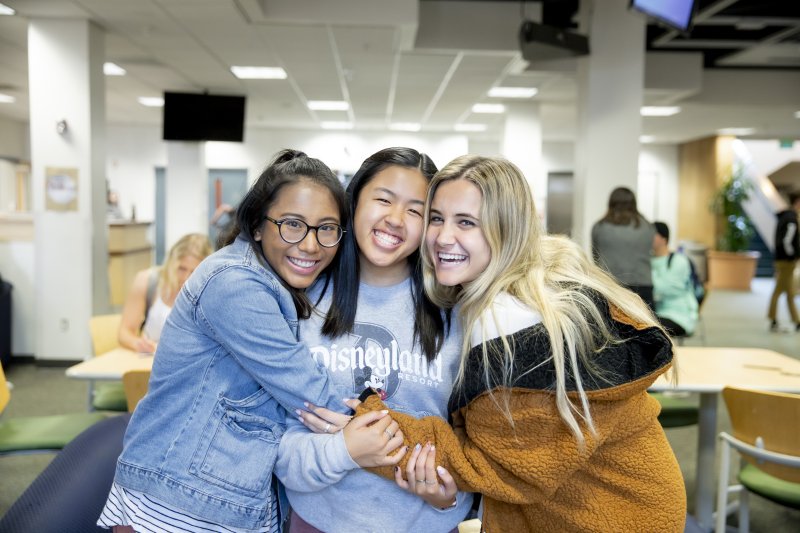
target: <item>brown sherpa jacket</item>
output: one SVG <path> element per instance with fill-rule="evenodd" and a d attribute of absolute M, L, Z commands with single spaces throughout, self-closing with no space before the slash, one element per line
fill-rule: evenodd
<path fill-rule="evenodd" d="M 642 328 L 606 305 L 604 311 L 612 330 L 623 342 L 609 345 L 592 358 L 607 374 L 602 382 L 581 370 L 597 435 L 593 436 L 583 425 L 586 446 L 582 451 L 555 407 L 555 379 L 546 332 L 540 323 L 508 337 L 515 349 L 515 374 L 518 378 L 510 396 L 510 408 L 515 424 L 511 426 L 487 392 L 478 347 L 469 352 L 469 373 L 462 388 L 451 396 L 452 427 L 438 416 L 418 419 L 392 411 L 391 416 L 400 423 L 408 447 L 429 442 L 436 444 L 436 461 L 453 475 L 460 490 L 484 494 L 483 530 L 489 533 L 534 532 L 680 532 L 684 530 L 686 503 L 683 479 L 675 458 L 657 418 L 660 404 L 645 392 L 655 379 L 672 365 L 672 343 L 656 328 Z M 377 395 L 369 395 L 358 409 L 358 413 L 385 408 Z M 392 467 L 370 469 L 386 478 L 393 479 Z M 574 379 L 568 375 L 567 388 L 574 392 Z M 404 470 L 408 453 L 401 466 Z"/>

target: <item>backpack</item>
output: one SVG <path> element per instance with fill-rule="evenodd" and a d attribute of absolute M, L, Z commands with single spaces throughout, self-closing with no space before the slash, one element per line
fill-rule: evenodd
<path fill-rule="evenodd" d="M 698 275 L 693 262 L 687 255 L 686 257 L 690 266 L 690 281 L 693 293 L 698 302 L 698 306 L 701 305 L 705 297 L 705 289 L 703 284 Z M 667 268 L 669 269 L 672 259 L 675 254 L 674 252 L 670 252 L 667 262 Z"/>

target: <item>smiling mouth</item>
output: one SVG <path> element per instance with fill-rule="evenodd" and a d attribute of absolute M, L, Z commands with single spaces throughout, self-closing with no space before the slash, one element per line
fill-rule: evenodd
<path fill-rule="evenodd" d="M 440 262 L 444 264 L 458 264 L 466 261 L 468 256 L 462 254 L 444 253 L 440 252 L 437 255 Z"/>
<path fill-rule="evenodd" d="M 385 246 L 389 247 L 393 247 L 399 245 L 404 241 L 402 239 L 394 235 L 378 230 L 373 230 L 373 234 L 378 242 Z"/>
<path fill-rule="evenodd" d="M 316 260 L 303 259 L 292 257 L 287 257 L 287 260 L 292 264 L 302 269 L 310 269 L 316 266 L 320 261 Z"/>

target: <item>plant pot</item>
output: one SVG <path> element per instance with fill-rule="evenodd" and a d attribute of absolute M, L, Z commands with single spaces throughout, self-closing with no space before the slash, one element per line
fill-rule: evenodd
<path fill-rule="evenodd" d="M 726 252 L 709 250 L 707 254 L 708 264 L 708 278 L 709 288 L 747 291 L 751 291 L 751 282 L 755 275 L 757 261 L 760 256 L 759 252 L 748 251 L 742 252 Z"/>

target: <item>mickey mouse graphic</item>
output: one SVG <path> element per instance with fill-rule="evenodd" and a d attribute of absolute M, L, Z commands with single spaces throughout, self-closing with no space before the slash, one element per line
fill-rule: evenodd
<path fill-rule="evenodd" d="M 381 398 L 381 401 L 385 400 L 388 395 L 386 393 L 386 376 L 382 376 L 376 373 L 372 367 L 366 366 L 364 368 L 364 388 L 371 388 L 375 390 Z"/>
<path fill-rule="evenodd" d="M 353 350 L 363 350 L 364 358 L 353 362 L 352 371 L 354 393 L 359 394 L 366 388 L 371 388 L 377 391 L 383 401 L 390 399 L 400 387 L 400 378 L 397 369 L 392 368 L 386 356 L 391 347 L 396 345 L 397 341 L 392 332 L 380 325 L 356 321 L 352 335 L 355 337 L 353 344 Z M 369 360 L 372 364 L 363 364 Z"/>

